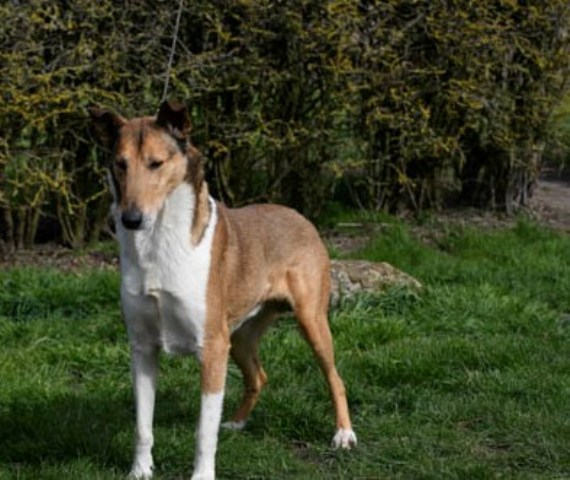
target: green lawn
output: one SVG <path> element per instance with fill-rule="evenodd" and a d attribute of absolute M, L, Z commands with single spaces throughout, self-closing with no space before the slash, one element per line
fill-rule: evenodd
<path fill-rule="evenodd" d="M 426 287 L 421 294 L 395 289 L 377 298 L 361 298 L 331 313 L 338 367 L 346 383 L 359 445 L 353 452 L 337 452 L 328 447 L 335 429 L 327 389 L 307 346 L 303 343 L 291 319 L 285 319 L 263 339 L 262 356 L 270 381 L 244 433 L 221 431 L 217 467 L 219 478 L 401 478 L 405 479 L 570 478 L 570 238 L 524 221 L 510 229 L 485 232 L 450 226 L 432 248 L 414 240 L 406 226 L 390 220 L 360 257 L 391 262 L 421 280 Z M 81 274 L 65 274 L 52 270 L 18 269 L 0 272 L 0 479 L 17 478 L 51 479 L 123 478 L 130 466 L 134 420 L 127 343 L 118 308 L 118 274 L 107 271 L 86 271 Z M 192 464 L 199 395 L 197 365 L 192 359 L 162 357 L 155 429 L 155 456 L 157 478 L 187 478 Z M 237 406 L 242 382 L 235 366 L 230 366 L 225 413 Z"/>

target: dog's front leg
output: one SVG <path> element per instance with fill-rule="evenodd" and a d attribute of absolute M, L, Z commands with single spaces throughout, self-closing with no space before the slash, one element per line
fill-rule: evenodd
<path fill-rule="evenodd" d="M 215 480 L 215 457 L 217 446 L 218 434 L 221 418 L 226 374 L 230 345 L 229 336 L 220 334 L 216 338 L 210 339 L 206 342 L 202 351 L 201 376 L 201 402 L 199 422 L 197 432 L 194 472 L 191 480 Z"/>
<path fill-rule="evenodd" d="M 132 370 L 134 389 L 136 413 L 136 433 L 134 458 L 130 476 L 139 479 L 148 479 L 152 477 L 153 463 L 152 455 L 153 437 L 152 430 L 158 362 L 158 349 L 154 346 L 142 346 L 131 345 L 131 354 Z"/>

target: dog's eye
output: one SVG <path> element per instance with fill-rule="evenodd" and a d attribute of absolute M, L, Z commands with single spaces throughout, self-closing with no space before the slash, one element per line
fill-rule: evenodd
<path fill-rule="evenodd" d="M 128 170 L 127 169 L 127 162 L 123 159 L 118 159 L 116 162 L 116 167 L 121 170 L 124 171 Z"/>
<path fill-rule="evenodd" d="M 162 166 L 164 162 L 162 161 L 158 161 L 154 160 L 149 163 L 148 168 L 151 170 L 156 170 Z"/>

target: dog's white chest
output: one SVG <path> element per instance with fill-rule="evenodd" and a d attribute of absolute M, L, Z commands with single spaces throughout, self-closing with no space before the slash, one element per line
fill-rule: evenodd
<path fill-rule="evenodd" d="M 212 209 L 210 220 L 201 242 L 196 246 L 192 246 L 190 240 L 190 230 L 193 214 L 192 208 L 194 204 L 193 191 L 189 185 L 181 185 L 171 195 L 155 220 L 153 228 L 133 232 L 117 227 L 121 248 L 121 297 L 124 315 L 132 342 L 141 345 L 159 345 L 165 352 L 177 354 L 199 353 L 202 346 L 207 310 L 206 294 L 210 268 L 212 243 L 216 220 L 215 204 L 211 201 Z"/>

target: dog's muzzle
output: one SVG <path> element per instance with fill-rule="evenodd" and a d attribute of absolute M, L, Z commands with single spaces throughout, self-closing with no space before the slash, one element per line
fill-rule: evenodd
<path fill-rule="evenodd" d="M 141 211 L 135 208 L 123 211 L 121 216 L 121 220 L 125 228 L 132 230 L 137 230 L 141 228 L 143 221 L 143 215 Z"/>

